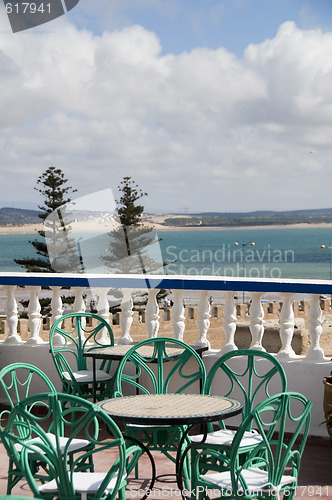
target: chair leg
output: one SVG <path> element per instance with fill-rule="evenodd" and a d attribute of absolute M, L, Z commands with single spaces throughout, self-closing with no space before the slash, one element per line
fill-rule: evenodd
<path fill-rule="evenodd" d="M 14 485 L 13 476 L 8 473 L 7 486 L 6 494 L 9 495 L 11 495 L 11 491 Z"/>
<path fill-rule="evenodd" d="M 8 475 L 7 484 L 7 489 L 6 493 L 7 495 L 11 495 L 11 491 L 14 486 L 20 481 L 21 477 L 17 474 L 15 473 L 13 468 L 14 466 L 13 460 L 9 459 Z"/>
<path fill-rule="evenodd" d="M 118 499 L 121 500 L 126 500 L 126 494 L 125 487 L 122 487 L 118 492 Z"/>

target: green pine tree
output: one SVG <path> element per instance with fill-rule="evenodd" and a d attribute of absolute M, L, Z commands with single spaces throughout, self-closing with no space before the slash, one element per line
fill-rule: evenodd
<path fill-rule="evenodd" d="M 70 195 L 78 190 L 66 185 L 69 179 L 66 179 L 61 169 L 57 169 L 52 166 L 45 171 L 37 180 L 37 185 L 34 189 L 38 191 L 43 197 L 43 204 L 39 206 L 40 212 L 39 216 L 44 223 L 44 228 L 37 231 L 40 237 L 30 242 L 35 249 L 38 257 L 19 259 L 14 259 L 15 262 L 23 267 L 29 272 L 56 272 L 61 271 L 78 272 L 81 268 L 81 260 L 77 251 L 77 246 L 73 239 L 69 236 L 70 230 L 69 215 L 65 205 L 71 201 Z M 52 249 L 52 258 L 51 260 L 48 250 L 48 244 Z"/>
<path fill-rule="evenodd" d="M 156 234 L 153 228 L 145 226 L 142 222 L 142 217 L 144 210 L 144 205 L 136 203 L 144 197 L 147 196 L 130 177 L 124 177 L 118 188 L 121 194 L 119 201 L 117 201 L 119 219 L 117 228 L 109 233 L 110 239 L 110 243 L 106 254 L 103 258 L 103 262 L 111 272 L 126 274 L 130 273 L 145 274 L 156 273 L 161 266 L 161 262 L 159 262 L 149 255 L 153 243 L 156 243 Z"/>
<path fill-rule="evenodd" d="M 142 222 L 142 216 L 144 211 L 144 207 L 140 201 L 143 197 L 147 196 L 130 177 L 124 177 L 118 188 L 120 192 L 120 198 L 117 202 L 118 208 L 118 227 L 109 233 L 110 241 L 108 248 L 102 259 L 105 265 L 111 273 L 129 274 L 133 273 L 138 274 L 161 274 L 163 265 L 160 254 L 155 258 L 154 253 L 151 249 L 157 247 L 159 241 L 156 235 L 154 228 L 146 227 Z M 147 299 L 147 293 L 138 293 L 134 297 L 140 302 L 146 303 Z M 158 301 L 167 295 L 167 290 L 161 290 L 158 294 Z M 113 291 L 115 299 L 119 299 L 121 294 Z"/>

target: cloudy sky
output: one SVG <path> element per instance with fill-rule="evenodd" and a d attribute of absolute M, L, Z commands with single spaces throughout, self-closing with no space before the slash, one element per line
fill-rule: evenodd
<path fill-rule="evenodd" d="M 41 202 L 34 188 L 38 176 L 51 165 L 62 169 L 80 197 L 111 187 L 117 199 L 117 187 L 124 176 L 131 176 L 149 196 L 143 200 L 148 212 L 242 211 L 268 209 L 277 210 L 332 207 L 332 1 L 327 0 L 81 0 L 68 14 L 40 27 L 13 34 L 2 1 L 0 7 L 0 169 L 1 191 L 0 206 L 27 206 Z"/>

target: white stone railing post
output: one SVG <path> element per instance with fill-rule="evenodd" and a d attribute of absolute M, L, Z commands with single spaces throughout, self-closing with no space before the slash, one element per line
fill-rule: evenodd
<path fill-rule="evenodd" d="M 73 308 L 73 312 L 76 313 L 84 313 L 86 310 L 86 305 L 84 301 L 83 295 L 85 290 L 83 287 L 73 287 L 72 289 L 74 292 L 75 300 L 74 298 Z M 80 334 L 81 338 L 81 342 L 84 343 L 85 341 L 85 336 L 83 331 L 81 329 Z M 85 318 L 82 318 L 81 325 L 82 329 L 86 328 L 85 327 L 86 321 L 85 323 Z"/>
<path fill-rule="evenodd" d="M 279 319 L 280 331 L 280 336 L 282 345 L 280 350 L 277 355 L 278 358 L 283 359 L 290 359 L 295 357 L 296 355 L 291 345 L 294 333 L 294 327 L 295 323 L 294 319 L 293 300 L 296 294 L 285 293 L 281 293 L 280 296 L 282 300 L 282 307 Z"/>
<path fill-rule="evenodd" d="M 110 314 L 109 309 L 109 303 L 107 297 L 109 289 L 107 288 L 98 288 L 97 291 L 99 299 L 97 305 L 97 314 L 102 318 L 108 323 L 109 323 Z M 99 334 L 97 339 L 100 343 L 105 345 L 109 344 L 109 339 L 106 328 L 102 328 Z"/>
<path fill-rule="evenodd" d="M 208 347 L 210 350 L 210 343 L 207 339 L 207 332 L 209 328 L 210 324 L 210 304 L 208 298 L 208 291 L 204 290 L 201 290 L 200 295 L 200 299 L 198 305 L 198 315 L 197 324 L 199 332 L 199 339 L 197 340 L 195 345 L 201 347 Z"/>
<path fill-rule="evenodd" d="M 73 312 L 77 312 L 81 313 L 86 311 L 86 305 L 83 296 L 85 289 L 81 287 L 74 287 L 72 288 L 75 297 L 73 305 Z"/>
<path fill-rule="evenodd" d="M 52 308 L 51 324 L 53 325 L 63 314 L 63 306 L 60 293 L 61 287 L 55 286 L 57 287 L 51 287 L 52 291 L 51 310 Z M 60 334 L 55 332 L 53 336 L 52 342 L 54 346 L 64 345 L 65 341 L 64 339 Z"/>
<path fill-rule="evenodd" d="M 308 350 L 307 354 L 305 358 L 307 360 L 314 361 L 318 362 L 324 360 L 324 352 L 319 343 L 322 330 L 322 313 L 320 305 L 320 296 L 311 294 L 310 297 L 308 328 L 312 343 Z"/>
<path fill-rule="evenodd" d="M 172 321 L 174 333 L 174 337 L 179 340 L 183 341 L 183 336 L 185 328 L 185 316 L 183 300 L 183 290 L 174 290 L 172 291 L 174 298 L 174 303 L 172 309 Z"/>
<path fill-rule="evenodd" d="M 121 314 L 120 323 L 121 327 L 122 335 L 118 343 L 121 344 L 129 344 L 133 341 L 130 335 L 130 330 L 133 320 L 133 310 L 132 289 L 123 289 L 123 296 L 121 304 Z"/>
<path fill-rule="evenodd" d="M 61 287 L 57 286 L 53 286 L 55 287 L 51 287 L 52 292 L 51 307 L 52 314 L 51 319 L 51 323 L 54 324 L 63 314 L 63 306 L 61 296 Z"/>
<path fill-rule="evenodd" d="M 4 288 L 6 291 L 6 304 L 5 308 L 6 318 L 7 326 L 8 324 L 9 333 L 6 339 L 5 338 L 5 343 L 10 344 L 17 344 L 23 342 L 17 331 L 18 319 L 18 313 L 17 302 L 15 296 L 16 286 L 9 285 L 11 286 L 5 286 Z"/>
<path fill-rule="evenodd" d="M 235 295 L 233 291 L 224 292 L 225 297 L 225 301 L 223 311 L 223 327 L 226 337 L 226 341 L 223 345 L 220 352 L 224 354 L 230 351 L 236 350 L 238 349 L 234 341 L 236 329 L 236 319 L 237 321 L 236 312 Z"/>
<path fill-rule="evenodd" d="M 29 300 L 28 313 L 28 323 L 30 331 L 30 335 L 27 344 L 40 344 L 44 343 L 39 334 L 41 325 L 41 316 L 40 312 L 41 308 L 39 301 L 38 295 L 41 289 L 41 286 L 28 286 L 27 288 L 30 294 Z"/>
<path fill-rule="evenodd" d="M 250 349 L 255 349 L 265 351 L 262 345 L 262 341 L 264 333 L 264 328 L 263 324 L 264 312 L 261 301 L 262 297 L 265 294 L 261 292 L 251 292 L 252 302 L 250 307 L 249 328 L 251 333 L 252 339 Z"/>
<path fill-rule="evenodd" d="M 157 295 L 159 291 L 158 289 L 149 289 L 148 294 L 148 301 L 146 307 L 146 324 L 149 336 L 149 338 L 154 338 L 158 336 L 159 326 L 159 307 L 157 301 Z"/>

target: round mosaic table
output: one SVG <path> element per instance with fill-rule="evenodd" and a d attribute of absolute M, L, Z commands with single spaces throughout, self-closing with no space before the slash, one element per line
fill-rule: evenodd
<path fill-rule="evenodd" d="M 178 486 L 180 490 L 182 499 L 186 499 L 183 487 L 182 478 L 182 472 L 184 460 L 190 448 L 190 444 L 182 453 L 181 451 L 184 440 L 190 428 L 196 424 L 201 424 L 205 427 L 204 434 L 206 438 L 206 424 L 210 422 L 225 419 L 241 413 L 243 406 L 239 401 L 231 398 L 218 396 L 197 394 L 142 394 L 144 395 L 126 396 L 102 401 L 97 403 L 106 413 L 116 420 L 126 423 L 152 425 L 182 425 L 186 427 L 185 431 L 180 442 L 176 460 L 176 473 Z M 151 481 L 154 485 L 155 476 Z"/>
<path fill-rule="evenodd" d="M 232 398 L 217 396 L 197 394 L 144 394 L 142 395 L 126 396 L 102 401 L 97 403 L 102 409 L 114 419 L 127 423 L 151 425 L 189 425 L 220 420 L 239 414 L 242 410 L 242 404 L 238 401 Z"/>

